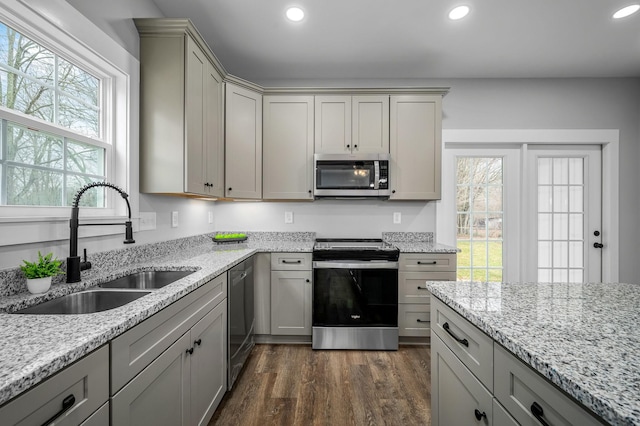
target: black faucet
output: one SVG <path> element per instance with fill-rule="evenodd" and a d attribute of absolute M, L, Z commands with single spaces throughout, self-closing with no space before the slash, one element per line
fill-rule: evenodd
<path fill-rule="evenodd" d="M 126 228 L 124 244 L 130 244 L 134 243 L 131 216 L 131 211 L 130 204 L 128 200 L 128 194 L 123 191 L 115 185 L 107 182 L 94 182 L 86 185 L 78 191 L 74 199 L 71 212 L 70 225 L 70 253 L 66 260 L 67 268 L 67 284 L 81 281 L 81 270 L 91 269 L 91 265 L 86 258 L 86 249 L 85 252 L 85 258 L 82 262 L 77 254 L 78 242 L 78 226 L 124 225 L 121 223 L 95 223 L 79 224 L 79 204 L 81 196 L 89 189 L 96 187 L 104 187 L 111 188 L 117 191 L 122 197 L 126 201 L 128 213 L 128 220 L 124 224 Z"/>

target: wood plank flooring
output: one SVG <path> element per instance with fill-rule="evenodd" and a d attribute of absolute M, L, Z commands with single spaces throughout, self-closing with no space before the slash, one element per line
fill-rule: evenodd
<path fill-rule="evenodd" d="M 208 425 L 261 425 L 312 425 L 316 426 L 377 425 L 429 425 L 431 420 L 430 399 L 430 351 L 428 346 L 401 346 L 398 351 L 314 351 L 308 345 L 256 345 L 248 359 L 240 378 L 232 391 L 227 393 Z"/>

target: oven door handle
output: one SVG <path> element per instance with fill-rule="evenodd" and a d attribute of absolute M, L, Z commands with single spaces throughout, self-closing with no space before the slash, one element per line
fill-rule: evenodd
<path fill-rule="evenodd" d="M 396 262 L 365 262 L 331 261 L 313 261 L 313 269 L 398 269 L 400 263 Z"/>

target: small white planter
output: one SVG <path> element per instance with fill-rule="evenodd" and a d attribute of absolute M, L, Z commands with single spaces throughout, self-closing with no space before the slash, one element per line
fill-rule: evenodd
<path fill-rule="evenodd" d="M 48 277 L 32 279 L 27 279 L 27 287 L 30 293 L 34 294 L 38 294 L 43 293 L 49 290 L 51 283 L 52 277 Z"/>

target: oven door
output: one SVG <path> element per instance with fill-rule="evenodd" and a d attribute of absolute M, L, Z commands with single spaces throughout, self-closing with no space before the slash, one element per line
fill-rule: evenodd
<path fill-rule="evenodd" d="M 318 261 L 313 263 L 314 270 L 312 322 L 314 327 L 398 327 L 398 262 L 375 262 L 367 261 L 355 262 L 333 261 Z"/>

